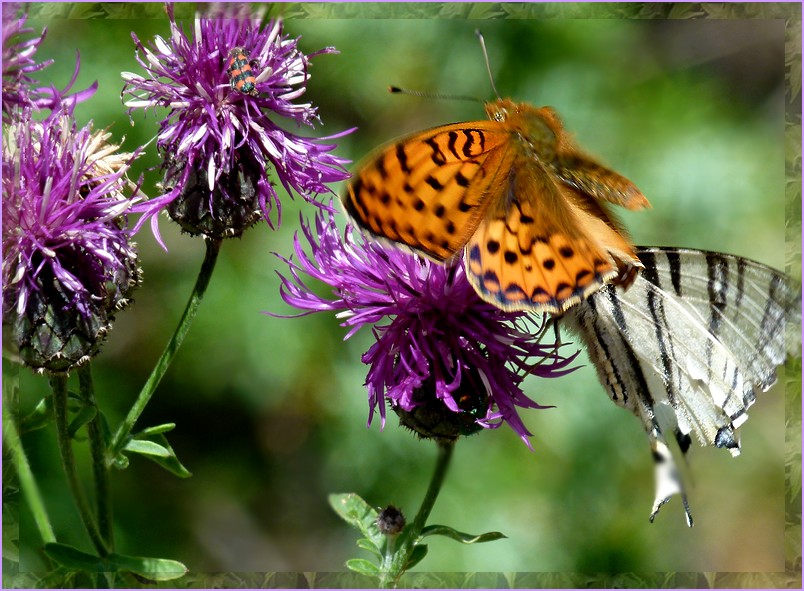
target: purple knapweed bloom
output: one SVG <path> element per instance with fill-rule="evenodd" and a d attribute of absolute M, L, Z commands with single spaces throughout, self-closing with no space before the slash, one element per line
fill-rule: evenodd
<path fill-rule="evenodd" d="M 540 342 L 548 329 L 540 318 L 520 312 L 505 312 L 481 300 L 468 281 L 461 265 L 444 266 L 365 238 L 349 227 L 341 234 L 330 211 L 317 210 L 314 228 L 302 221 L 302 231 L 310 250 L 307 255 L 298 233 L 294 242 L 298 261 L 284 259 L 290 266 L 291 278 L 282 276 L 281 294 L 286 303 L 306 311 L 337 311 L 350 337 L 362 326 L 371 324 L 377 341 L 361 358 L 370 367 L 366 381 L 370 407 L 369 424 L 376 408 L 385 422 L 385 397 L 405 425 L 425 436 L 449 440 L 476 431 L 478 427 L 495 428 L 505 422 L 527 443 L 529 434 L 518 413 L 518 408 L 546 408 L 529 399 L 519 387 L 526 374 L 552 378 L 567 374 L 577 353 L 568 357 L 559 354 L 557 344 Z M 316 295 L 300 277 L 301 272 L 332 287 L 335 300 Z"/>
<path fill-rule="evenodd" d="M 126 72 L 123 94 L 132 97 L 125 103 L 131 109 L 166 107 L 170 112 L 161 122 L 156 145 L 165 158 L 165 194 L 142 205 L 146 219 L 164 208 L 187 231 L 218 237 L 238 236 L 262 215 L 272 228 L 271 212 L 276 205 L 276 225 L 281 221 L 280 201 L 269 176 L 271 169 L 288 194 L 292 189 L 313 202 L 318 194 L 332 192 L 327 185 L 349 177 L 343 165 L 348 162 L 329 153 L 337 146 L 327 142 L 352 130 L 324 138 L 311 138 L 286 130 L 274 121 L 283 117 L 310 127 L 318 120 L 317 109 L 309 103 L 295 101 L 304 94 L 309 77 L 310 57 L 336 51 L 330 47 L 307 56 L 297 48 L 297 40 L 284 35 L 281 21 L 275 20 L 261 28 L 261 18 L 235 13 L 195 18 L 192 35 L 188 36 L 174 18 L 172 5 L 167 7 L 171 35 L 166 39 L 157 36 L 149 49 L 133 34 L 140 64 L 148 71 L 146 76 Z M 250 93 L 244 84 L 246 80 L 255 86 Z M 158 237 L 155 217 L 151 223 Z"/>
<path fill-rule="evenodd" d="M 128 295 L 139 281 L 136 250 L 125 224 L 125 216 L 137 198 L 126 197 L 138 190 L 125 176 L 132 158 L 130 154 L 115 154 L 119 146 L 107 144 L 110 133 L 92 130 L 91 125 L 78 129 L 69 112 L 54 113 L 43 122 L 32 121 L 29 109 L 18 121 L 4 128 L 3 148 L 2 239 L 3 250 L 2 277 L 4 344 L 17 352 L 22 361 L 36 370 L 67 371 L 87 360 L 99 350 L 101 340 L 110 328 L 114 313 L 128 303 Z"/>
<path fill-rule="evenodd" d="M 53 60 L 37 63 L 33 57 L 46 35 L 46 28 L 39 37 L 24 38 L 33 32 L 32 28 L 24 28 L 27 15 L 18 16 L 19 8 L 15 3 L 2 3 L 2 88 L 3 122 L 8 124 L 16 114 L 20 116 L 25 108 L 44 109 L 58 109 L 63 102 L 68 102 L 73 105 L 92 96 L 97 89 L 97 81 L 88 88 L 70 95 L 70 91 L 77 78 L 80 66 L 80 59 L 76 57 L 76 64 L 72 79 L 64 90 L 57 90 L 53 85 L 45 86 L 30 76 L 52 64 Z"/>

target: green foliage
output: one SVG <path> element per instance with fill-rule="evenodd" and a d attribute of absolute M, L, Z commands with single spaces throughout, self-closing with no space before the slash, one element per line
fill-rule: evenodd
<path fill-rule="evenodd" d="M 51 543 L 44 546 L 44 552 L 48 557 L 69 570 L 91 573 L 131 573 L 149 581 L 155 582 L 176 580 L 187 574 L 187 568 L 178 561 L 165 559 L 129 556 L 113 553 L 104 557 L 100 557 L 85 553 L 69 545 L 57 543 Z"/>
<path fill-rule="evenodd" d="M 170 431 L 175 427 L 174 422 L 145 429 L 132 437 L 123 447 L 123 451 L 141 455 L 151 460 L 169 472 L 181 478 L 188 478 L 192 475 L 181 463 L 163 433 Z M 127 460 L 121 461 L 119 457 L 114 459 L 117 466 L 127 467 Z"/>
<path fill-rule="evenodd" d="M 366 559 L 357 558 L 346 561 L 347 568 L 361 574 L 378 578 L 381 582 L 386 580 L 397 581 L 407 571 L 421 562 L 428 553 L 428 547 L 420 542 L 426 537 L 431 536 L 442 536 L 466 544 L 480 543 L 506 538 L 502 533 L 494 532 L 477 535 L 463 533 L 445 525 L 432 525 L 423 527 L 419 533 L 410 530 L 416 525 L 415 521 L 407 524 L 402 532 L 393 536 L 385 536 L 378 530 L 377 521 L 379 513 L 355 493 L 329 495 L 329 504 L 340 517 L 364 536 L 356 542 L 359 548 L 369 551 L 379 560 L 378 565 Z M 414 538 L 411 544 L 400 543 L 406 536 Z M 401 553 L 403 557 L 397 557 L 394 553 Z M 393 565 L 401 565 L 397 571 Z M 386 579 L 381 578 L 384 574 Z"/>
<path fill-rule="evenodd" d="M 471 544 L 492 541 L 507 537 L 499 532 L 489 532 L 484 534 L 476 535 L 460 532 L 449 527 L 441 525 L 433 525 L 422 528 L 421 538 L 432 535 L 438 535 L 446 537 L 465 544 Z"/>

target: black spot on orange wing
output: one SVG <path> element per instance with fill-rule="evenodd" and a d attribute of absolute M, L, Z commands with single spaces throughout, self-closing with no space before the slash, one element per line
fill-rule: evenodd
<path fill-rule="evenodd" d="M 458 170 L 454 178 L 457 185 L 463 188 L 469 187 L 470 179 Z"/>
<path fill-rule="evenodd" d="M 434 164 L 438 166 L 443 166 L 446 162 L 446 158 L 437 142 L 432 138 L 428 138 L 425 142 L 430 146 L 433 151 L 431 158 Z"/>
<path fill-rule="evenodd" d="M 429 176 L 425 179 L 425 183 L 437 191 L 441 191 L 444 187 L 434 176 Z"/>

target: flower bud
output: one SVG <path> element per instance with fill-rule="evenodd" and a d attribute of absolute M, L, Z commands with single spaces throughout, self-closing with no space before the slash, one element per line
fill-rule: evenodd
<path fill-rule="evenodd" d="M 405 518 L 401 510 L 389 504 L 387 507 L 379 512 L 376 522 L 378 528 L 381 533 L 385 535 L 397 535 L 403 531 L 406 523 Z"/>

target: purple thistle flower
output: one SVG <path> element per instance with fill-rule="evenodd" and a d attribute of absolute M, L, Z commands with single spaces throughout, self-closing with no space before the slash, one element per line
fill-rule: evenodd
<path fill-rule="evenodd" d="M 5 124 L 11 122 L 15 114 L 20 116 L 25 108 L 56 110 L 63 102 L 68 102 L 72 105 L 85 100 L 92 96 L 97 89 L 97 81 L 89 87 L 72 95 L 68 94 L 77 78 L 81 59 L 77 57 L 73 77 L 64 90 L 59 90 L 52 86 L 42 86 L 30 75 L 42 70 L 53 63 L 53 59 L 38 64 L 34 59 L 34 55 L 45 37 L 48 29 L 44 29 L 39 37 L 22 39 L 23 36 L 33 33 L 33 29 L 24 27 L 27 15 L 17 17 L 18 4 L 4 3 L 2 7 L 2 68 L 3 76 L 2 88 L 3 120 Z"/>
<path fill-rule="evenodd" d="M 110 327 L 114 312 L 128 303 L 127 295 L 140 282 L 136 251 L 124 217 L 138 198 L 126 198 L 122 192 L 136 192 L 136 188 L 125 176 L 133 156 L 115 153 L 118 147 L 107 143 L 110 134 L 103 131 L 92 132 L 91 125 L 79 129 L 68 112 L 55 113 L 43 122 L 34 122 L 28 109 L 18 122 L 4 129 L 3 156 L 2 238 L 3 244 L 2 284 L 4 333 L 25 363 L 34 368 L 65 372 L 98 352 L 102 338 Z"/>
<path fill-rule="evenodd" d="M 192 39 L 175 23 L 172 6 L 167 5 L 171 34 L 167 40 L 157 36 L 149 49 L 132 33 L 138 52 L 137 59 L 147 72 L 146 76 L 126 72 L 123 94 L 133 97 L 125 103 L 131 109 L 165 107 L 170 112 L 161 122 L 156 146 L 166 157 L 165 194 L 140 206 L 146 219 L 180 198 L 190 196 L 193 204 L 169 207 L 169 212 L 186 230 L 218 236 L 238 235 L 256 220 L 252 213 L 262 214 L 272 228 L 271 212 L 275 204 L 277 226 L 281 220 L 281 206 L 276 190 L 268 178 L 271 167 L 288 194 L 294 190 L 313 203 L 318 194 L 332 192 L 326 184 L 347 179 L 346 161 L 329 153 L 337 146 L 328 142 L 352 130 L 323 138 L 310 138 L 285 130 L 273 121 L 277 116 L 292 119 L 298 125 L 312 126 L 318 118 L 317 109 L 309 103 L 294 102 L 305 93 L 311 56 L 336 52 L 331 46 L 308 56 L 297 49 L 297 40 L 283 34 L 281 20 L 271 21 L 261 29 L 261 18 L 232 13 L 195 19 Z M 245 209 L 235 226 L 211 223 L 210 218 L 226 218 L 229 213 L 219 214 L 221 201 Z M 256 89 L 251 94 L 238 89 L 237 69 L 248 70 Z M 246 59 L 232 67 L 231 50 L 241 49 Z M 158 237 L 158 230 L 152 217 L 152 225 Z M 199 217 L 199 206 L 205 209 Z"/>
<path fill-rule="evenodd" d="M 336 311 L 349 331 L 345 338 L 351 337 L 362 325 L 371 324 L 377 341 L 361 358 L 370 367 L 366 381 L 370 407 L 369 424 L 377 407 L 385 423 L 384 396 L 395 411 L 401 411 L 403 423 L 424 435 L 451 439 L 481 427 L 496 428 L 505 421 L 527 444 L 529 434 L 518 413 L 517 408 L 546 408 L 527 398 L 519 386 L 526 374 L 553 378 L 574 371 L 570 365 L 577 355 L 559 356 L 557 344 L 539 342 L 547 329 L 544 323 L 522 312 L 504 312 L 480 299 L 466 278 L 462 265 L 444 266 L 356 235 L 349 225 L 341 236 L 332 213 L 318 210 L 314 228 L 302 221 L 302 231 L 312 253 L 308 256 L 297 233 L 294 243 L 298 262 L 285 259 L 290 268 L 291 278 L 281 276 L 280 294 L 287 303 L 306 312 Z M 317 296 L 300 277 L 300 271 L 333 287 L 335 300 Z M 460 418 L 457 431 L 440 423 L 446 412 Z"/>

